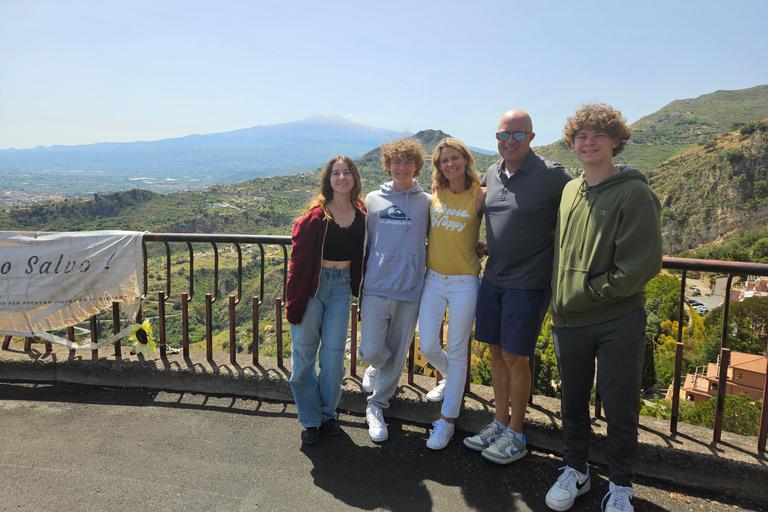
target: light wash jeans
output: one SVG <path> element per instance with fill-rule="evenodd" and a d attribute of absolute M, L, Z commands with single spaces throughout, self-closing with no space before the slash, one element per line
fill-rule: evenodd
<path fill-rule="evenodd" d="M 447 380 L 441 414 L 449 419 L 458 417 L 462 402 L 466 379 L 468 344 L 474 318 L 479 286 L 479 277 L 469 275 L 447 276 L 428 269 L 421 298 L 419 316 L 420 350 L 428 360 Z M 449 319 L 446 337 L 446 350 L 442 349 L 439 338 L 439 331 L 447 305 L 449 309 Z"/>
<path fill-rule="evenodd" d="M 292 344 L 292 369 L 290 384 L 298 412 L 299 421 L 303 427 L 319 427 L 323 422 L 336 417 L 336 409 L 341 396 L 341 386 L 345 371 L 344 359 L 347 334 L 350 318 L 350 269 L 321 268 L 318 290 L 315 297 L 310 299 L 300 324 L 291 326 Z M 315 370 L 319 345 L 319 373 Z"/>

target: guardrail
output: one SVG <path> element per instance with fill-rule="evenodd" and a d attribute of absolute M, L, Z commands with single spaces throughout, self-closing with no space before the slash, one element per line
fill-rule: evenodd
<path fill-rule="evenodd" d="M 213 357 L 213 304 L 218 300 L 219 266 L 219 246 L 224 244 L 234 246 L 237 254 L 237 284 L 235 292 L 228 296 L 229 333 L 229 351 L 230 363 L 237 363 L 236 326 L 237 306 L 242 303 L 243 256 L 241 245 L 248 244 L 259 247 L 260 269 L 259 295 L 251 297 L 253 343 L 252 364 L 259 364 L 259 346 L 258 339 L 260 310 L 264 300 L 265 256 L 264 246 L 278 246 L 282 251 L 282 296 L 275 298 L 276 345 L 278 366 L 284 367 L 282 328 L 282 315 L 289 258 L 288 247 L 292 242 L 289 236 L 274 236 L 213 234 L 147 233 L 143 236 L 144 262 L 144 299 L 148 292 L 148 269 L 147 244 L 162 243 L 165 250 L 165 290 L 158 293 L 158 344 L 161 358 L 167 357 L 165 304 L 174 294 L 171 284 L 171 243 L 186 244 L 189 256 L 189 268 L 186 291 L 176 291 L 181 301 L 182 331 L 182 350 L 184 357 L 189 357 L 189 304 L 194 298 L 195 253 L 192 243 L 210 244 L 213 250 L 213 291 L 205 294 L 205 338 L 206 356 L 210 361 Z M 672 418 L 670 422 L 670 433 L 677 434 L 683 352 L 682 333 L 687 271 L 714 272 L 728 275 L 724 296 L 721 338 L 721 359 L 713 442 L 719 442 L 721 438 L 727 375 L 731 351 L 726 347 L 729 303 L 733 277 L 739 275 L 768 276 L 768 264 L 761 264 L 665 257 L 662 264 L 665 269 L 682 271 L 680 289 L 676 358 L 673 382 Z M 768 407 L 765 402 L 768 395 L 768 378 L 763 393 L 763 402 L 758 440 L 758 452 L 765 452 L 768 427 Z M 356 377 L 357 343 L 357 306 L 353 303 L 351 314 L 351 334 L 350 374 Z M 112 309 L 112 323 L 115 334 L 120 331 L 119 305 L 115 302 Z M 408 364 L 408 382 L 413 384 L 414 358 L 412 343 Z M 96 319 L 92 317 L 90 323 L 90 341 L 97 342 Z M 595 416 L 601 416 L 601 404 L 598 387 L 595 406 Z M 1 349 L 7 350 L 12 336 L 5 336 Z M 121 355 L 121 346 L 118 340 L 114 345 L 115 356 Z M 30 351 L 32 338 L 25 338 L 24 349 Z M 74 330 L 71 326 L 68 330 L 69 339 L 74 340 Z M 46 349 L 51 350 L 50 342 L 46 342 Z"/>

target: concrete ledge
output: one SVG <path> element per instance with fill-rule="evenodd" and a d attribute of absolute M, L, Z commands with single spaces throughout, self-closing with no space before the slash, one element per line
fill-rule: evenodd
<path fill-rule="evenodd" d="M 111 349 L 101 349 L 102 356 L 94 358 L 90 351 L 79 351 L 71 355 L 66 347 L 58 346 L 46 353 L 43 344 L 35 344 L 29 352 L 24 352 L 22 343 L 11 343 L 9 350 L 0 351 L 0 381 L 57 382 L 255 397 L 280 401 L 293 401 L 288 381 L 290 374 L 290 360 L 286 360 L 286 368 L 279 368 L 274 358 L 260 357 L 260 365 L 253 366 L 249 355 L 239 354 L 239 363 L 231 365 L 227 353 L 214 353 L 214 361 L 206 361 L 204 352 L 191 351 L 189 359 L 175 353 L 162 360 L 157 350 L 149 357 L 127 355 L 129 348 L 123 347 L 124 356 L 115 357 Z M 669 422 L 641 416 L 638 453 L 635 470 L 638 474 L 695 488 L 706 488 L 731 495 L 748 497 L 750 501 L 768 500 L 768 456 L 757 453 L 757 439 L 724 432 L 720 443 L 712 443 L 712 430 L 680 423 L 677 436 L 669 435 Z M 559 400 L 536 396 L 526 418 L 525 433 L 530 446 L 541 451 L 563 454 Z M 440 404 L 427 402 L 424 395 L 434 386 L 434 379 L 416 376 L 413 385 L 408 385 L 405 373 L 385 415 L 426 425 L 439 418 Z M 492 420 L 495 408 L 491 388 L 472 385 L 456 424 L 460 430 L 476 432 Z M 344 379 L 340 410 L 364 415 L 367 395 L 361 389 L 361 378 L 348 375 Z M 601 417 L 592 420 L 591 461 L 605 465 L 606 422 Z"/>

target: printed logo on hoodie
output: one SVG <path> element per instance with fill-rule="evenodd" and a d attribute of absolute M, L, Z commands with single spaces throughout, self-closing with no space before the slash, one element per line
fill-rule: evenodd
<path fill-rule="evenodd" d="M 379 211 L 379 216 L 382 224 L 388 224 L 403 225 L 410 224 L 411 220 L 407 218 L 406 214 L 403 210 L 396 206 L 392 205 L 383 210 Z"/>

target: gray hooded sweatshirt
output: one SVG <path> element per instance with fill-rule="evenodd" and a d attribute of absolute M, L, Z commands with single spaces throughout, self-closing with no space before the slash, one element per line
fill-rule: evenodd
<path fill-rule="evenodd" d="M 363 286 L 365 294 L 376 295 L 409 302 L 419 302 L 424 280 L 426 253 L 426 243 L 431 201 L 431 196 L 423 191 L 419 184 L 414 180 L 412 187 L 403 191 L 396 190 L 391 181 L 381 185 L 380 190 L 369 193 L 364 201 L 368 213 L 367 230 L 368 235 L 367 260 Z"/>

